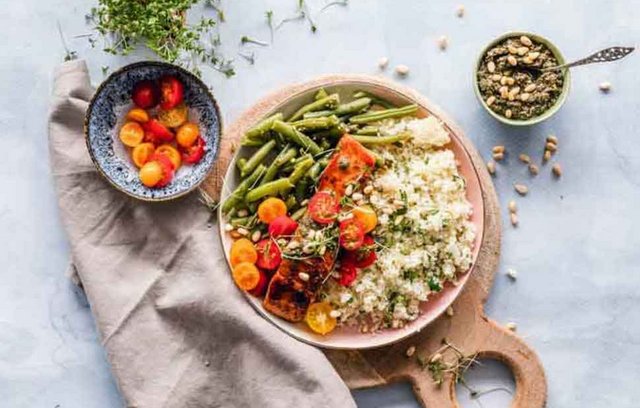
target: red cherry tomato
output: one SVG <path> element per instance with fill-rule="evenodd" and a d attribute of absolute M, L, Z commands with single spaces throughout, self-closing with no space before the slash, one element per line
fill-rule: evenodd
<path fill-rule="evenodd" d="M 174 134 L 165 126 L 156 119 L 151 119 L 142 125 L 145 131 L 145 140 L 150 142 L 155 143 L 160 143 L 169 142 L 174 139 Z M 147 139 L 152 139 L 150 140 L 146 140 Z"/>
<path fill-rule="evenodd" d="M 253 289 L 249 291 L 250 294 L 257 297 L 260 297 L 264 295 L 268 286 L 269 280 L 266 272 L 260 269 L 259 268 L 259 273 L 260 277 L 257 286 Z"/>
<path fill-rule="evenodd" d="M 275 238 L 282 236 L 287 236 L 291 235 L 297 230 L 298 224 L 296 221 L 285 215 L 282 215 L 277 217 L 269 224 L 268 231 L 271 236 Z"/>
<path fill-rule="evenodd" d="M 343 286 L 350 286 L 357 277 L 357 271 L 356 267 L 352 264 L 348 262 L 343 262 L 340 266 L 338 270 L 341 275 L 338 283 Z"/>
<path fill-rule="evenodd" d="M 358 268 L 365 268 L 373 264 L 377 260 L 377 256 L 375 250 L 375 242 L 370 235 L 365 235 L 362 246 L 358 249 L 354 251 L 346 251 L 343 256 L 344 261 L 352 264 Z"/>
<path fill-rule="evenodd" d="M 163 177 L 154 187 L 163 187 L 169 184 L 172 180 L 174 176 L 174 169 L 173 164 L 169 157 L 164 154 L 155 153 L 150 157 L 149 161 L 157 161 L 161 165 L 163 172 Z"/>
<path fill-rule="evenodd" d="M 151 81 L 145 81 L 138 82 L 135 86 L 132 93 L 132 99 L 135 105 L 143 109 L 148 109 L 154 107 L 158 102 L 158 90 L 155 84 Z"/>
<path fill-rule="evenodd" d="M 335 197 L 328 191 L 319 191 L 310 200 L 308 206 L 308 211 L 311 218 L 316 222 L 322 224 L 329 224 L 334 222 L 337 217 L 339 210 L 339 203 Z"/>
<path fill-rule="evenodd" d="M 167 76 L 160 79 L 161 98 L 161 102 L 160 107 L 164 110 L 169 110 L 174 108 L 180 104 L 183 100 L 184 89 L 183 85 L 176 77 L 172 76 Z"/>
<path fill-rule="evenodd" d="M 362 245 L 364 241 L 364 226 L 357 218 L 352 218 L 341 222 L 339 227 L 340 231 L 339 238 L 340 245 L 345 249 L 351 251 L 359 249 Z"/>
<path fill-rule="evenodd" d="M 255 247 L 257 251 L 258 255 L 256 263 L 257 266 L 264 269 L 271 270 L 277 269 L 281 262 L 281 254 L 280 250 L 278 246 L 273 240 L 269 239 L 263 239 L 257 243 Z"/>
<path fill-rule="evenodd" d="M 182 161 L 188 164 L 193 164 L 197 163 L 201 160 L 204 155 L 205 151 L 204 149 L 205 145 L 205 141 L 202 137 L 198 137 L 196 141 L 192 146 L 188 147 L 180 147 L 182 152 Z"/>

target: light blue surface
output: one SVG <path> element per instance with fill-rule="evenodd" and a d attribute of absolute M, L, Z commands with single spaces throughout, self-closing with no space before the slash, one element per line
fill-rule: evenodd
<path fill-rule="evenodd" d="M 382 75 L 391 76 L 394 64 L 407 64 L 412 72 L 403 82 L 420 90 L 453 116 L 486 157 L 492 145 L 505 143 L 509 154 L 495 181 L 502 203 L 515 197 L 511 184 L 517 180 L 528 183 L 532 192 L 525 198 L 517 198 L 521 225 L 517 230 L 508 226 L 506 212 L 501 269 L 487 305 L 488 314 L 500 322 L 517 321 L 520 333 L 538 352 L 547 370 L 550 407 L 633 407 L 640 398 L 640 243 L 638 205 L 640 201 L 640 56 L 638 52 L 621 62 L 576 69 L 573 73 L 573 90 L 565 106 L 554 118 L 534 128 L 514 130 L 498 124 L 476 102 L 471 85 L 471 67 L 478 50 L 494 36 L 511 29 L 532 30 L 553 39 L 569 60 L 610 45 L 637 45 L 640 34 L 640 1 L 468 1 L 464 19 L 455 18 L 456 1 L 354 1 L 348 8 L 334 7 L 315 17 L 319 28 L 314 36 L 303 22 L 284 25 L 276 34 L 274 45 L 266 48 L 254 47 L 257 59 L 254 67 L 237 57 L 238 75 L 230 80 L 209 70 L 204 73 L 221 106 L 226 124 L 261 96 L 284 84 L 331 72 L 376 73 L 378 57 L 390 57 L 390 68 Z M 79 0 L 3 1 L 0 17 L 0 112 L 2 164 L 0 168 L 0 231 L 3 266 L 0 272 L 0 407 L 59 407 L 108 408 L 122 405 L 84 298 L 64 276 L 69 250 L 59 221 L 48 162 L 46 121 L 52 69 L 64 55 L 55 25 L 58 19 L 68 37 L 86 33 L 83 16 L 95 2 Z M 242 34 L 268 40 L 263 11 L 272 7 L 278 19 L 294 12 L 295 1 L 223 1 L 228 21 L 220 30 L 230 56 L 236 54 Z M 553 132 L 560 138 L 560 151 L 554 159 L 562 163 L 564 174 L 559 181 L 552 180 L 548 165 L 532 180 L 516 157 L 522 151 L 539 160 L 544 136 Z M 355 393 L 360 407 L 405 408 L 418 406 L 405 385 Z M 121 59 L 88 49 L 83 38 L 70 41 L 70 46 L 88 59 L 95 83 L 101 80 L 101 65 L 117 67 L 136 58 Z M 484 407 L 498 407 L 505 397 L 496 393 L 483 398 Z M 438 51 L 435 40 L 445 34 L 451 42 L 446 52 Z M 608 79 L 614 86 L 609 96 L 598 92 L 598 84 Z M 519 271 L 518 282 L 511 282 L 502 274 L 508 266 Z M 488 385 L 501 371 L 491 366 Z M 321 0 L 310 7 L 318 11 Z"/>

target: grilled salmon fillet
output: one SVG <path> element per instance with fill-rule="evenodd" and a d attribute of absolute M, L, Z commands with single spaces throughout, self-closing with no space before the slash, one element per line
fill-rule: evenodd
<path fill-rule="evenodd" d="M 300 260 L 284 259 L 271 280 L 263 304 L 266 310 L 288 321 L 297 322 L 304 319 L 308 306 L 316 300 L 318 291 L 332 269 L 336 254 L 327 252 L 324 256 Z M 320 179 L 318 191 L 328 190 L 333 192 L 339 200 L 343 196 L 347 185 L 359 181 L 375 164 L 375 156 L 349 135 L 344 135 L 339 141 L 336 151 L 331 158 Z M 308 215 L 300 223 L 312 223 Z M 300 279 L 300 273 L 304 273 L 308 279 Z"/>

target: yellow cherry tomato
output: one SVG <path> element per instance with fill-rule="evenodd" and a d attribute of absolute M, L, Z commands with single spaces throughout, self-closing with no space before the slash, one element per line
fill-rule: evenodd
<path fill-rule="evenodd" d="M 145 186 L 149 187 L 153 187 L 161 181 L 163 177 L 163 169 L 160 163 L 156 161 L 151 161 L 144 164 L 140 170 L 139 175 L 141 181 Z"/>
<path fill-rule="evenodd" d="M 328 302 L 312 303 L 307 310 L 305 320 L 308 326 L 315 332 L 324 335 L 334 330 L 337 324 L 336 318 L 330 316 L 330 314 L 333 309 Z"/>
<path fill-rule="evenodd" d="M 278 198 L 271 197 L 267 199 L 260 203 L 257 209 L 258 217 L 263 223 L 268 224 L 272 222 L 276 218 L 279 216 L 286 215 L 287 211 L 286 205 L 284 201 Z"/>
<path fill-rule="evenodd" d="M 164 125 L 171 128 L 176 128 L 182 125 L 187 121 L 188 117 L 188 109 L 185 104 L 181 104 L 172 109 L 164 110 L 160 110 L 158 113 L 158 120 Z"/>
<path fill-rule="evenodd" d="M 155 150 L 155 146 L 151 143 L 142 143 L 133 148 L 131 153 L 134 164 L 139 168 L 143 167 L 144 165 L 149 159 L 153 154 Z"/>
<path fill-rule="evenodd" d="M 149 119 L 149 115 L 144 109 L 138 108 L 133 108 L 127 113 L 126 117 L 128 120 L 140 123 L 144 123 L 148 121 Z"/>
<path fill-rule="evenodd" d="M 258 285 L 260 278 L 260 273 L 257 267 L 253 264 L 249 262 L 243 262 L 234 266 L 232 272 L 232 276 L 234 280 L 238 287 L 246 291 L 252 290 Z"/>
<path fill-rule="evenodd" d="M 195 143 L 198 138 L 200 134 L 199 129 L 197 124 L 193 123 L 184 123 L 178 130 L 176 136 L 176 140 L 178 144 L 183 147 L 190 147 Z"/>
<path fill-rule="evenodd" d="M 169 144 L 165 144 L 158 147 L 154 152 L 161 154 L 165 154 L 170 160 L 174 166 L 174 170 L 177 170 L 180 166 L 182 161 L 181 156 L 179 152 L 176 148 Z"/>
<path fill-rule="evenodd" d="M 360 207 L 355 207 L 352 211 L 353 216 L 361 222 L 364 228 L 364 232 L 367 233 L 371 231 L 376 227 L 377 223 L 377 216 L 374 210 L 369 206 L 358 206 Z"/>
<path fill-rule="evenodd" d="M 258 256 L 257 251 L 251 241 L 245 238 L 242 238 L 237 240 L 232 244 L 230 252 L 230 257 L 231 265 L 234 266 L 241 263 L 246 263 L 246 262 L 254 264 L 257 260 Z"/>
<path fill-rule="evenodd" d="M 134 147 L 138 145 L 143 142 L 144 136 L 144 131 L 142 127 L 139 123 L 135 122 L 127 122 L 121 127 L 119 134 L 120 139 L 124 145 L 130 147 Z"/>

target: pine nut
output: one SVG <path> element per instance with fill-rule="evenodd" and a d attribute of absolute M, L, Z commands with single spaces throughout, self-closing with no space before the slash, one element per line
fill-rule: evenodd
<path fill-rule="evenodd" d="M 454 316 L 454 311 L 453 307 L 449 306 L 446 310 L 446 312 L 447 316 L 451 317 Z"/>
<path fill-rule="evenodd" d="M 515 269 L 509 268 L 506 273 L 508 277 L 515 281 L 517 278 L 517 272 Z"/>
<path fill-rule="evenodd" d="M 511 77 L 507 77 L 507 85 L 514 85 L 515 83 L 515 79 Z"/>
<path fill-rule="evenodd" d="M 514 225 L 514 227 L 518 226 L 519 220 L 518 222 L 518 217 L 516 213 L 510 213 L 510 221 L 513 227 Z"/>
<path fill-rule="evenodd" d="M 395 71 L 398 75 L 402 76 L 405 76 L 409 74 L 410 71 L 408 66 L 406 65 L 404 65 L 400 64 L 402 65 L 398 65 L 395 67 Z"/>
<path fill-rule="evenodd" d="M 514 183 L 514 188 L 517 193 L 523 196 L 527 194 L 529 190 L 527 186 L 523 184 L 517 183 L 515 185 Z"/>
<path fill-rule="evenodd" d="M 382 70 L 386 69 L 387 65 L 388 67 L 389 59 L 386 57 L 381 57 L 378 61 L 378 67 Z"/>
<path fill-rule="evenodd" d="M 363 199 L 363 195 L 360 193 L 357 192 L 352 194 L 352 198 L 354 201 L 358 201 Z"/>
<path fill-rule="evenodd" d="M 540 53 L 538 52 L 529 52 L 531 53 L 527 54 L 527 58 L 533 61 L 539 57 Z"/>
<path fill-rule="evenodd" d="M 545 146 L 545 149 L 548 151 L 555 152 L 557 149 L 557 145 L 553 143 L 549 142 L 547 142 Z"/>
<path fill-rule="evenodd" d="M 531 175 L 535 176 L 536 175 L 539 173 L 539 169 L 538 166 L 532 163 L 531 163 L 528 168 Z"/>
<path fill-rule="evenodd" d="M 309 281 L 309 277 L 310 278 L 309 274 L 304 272 L 301 272 L 298 274 L 298 278 L 303 281 L 305 282 Z"/>
<path fill-rule="evenodd" d="M 238 211 L 237 214 L 238 217 L 246 217 L 248 215 L 248 211 L 246 209 L 242 209 Z"/>
<path fill-rule="evenodd" d="M 492 148 L 492 153 L 503 153 L 505 152 L 505 148 L 504 145 L 497 145 Z"/>
<path fill-rule="evenodd" d="M 491 77 L 492 80 L 495 81 L 499 81 L 501 80 L 502 76 L 498 74 L 493 74 Z"/>
<path fill-rule="evenodd" d="M 231 232 L 234 228 L 231 224 L 227 223 L 226 225 L 225 223 L 224 230 L 226 232 Z"/>
<path fill-rule="evenodd" d="M 507 62 L 512 66 L 516 66 L 517 64 L 517 60 L 514 56 L 510 55 L 507 58 Z"/>
<path fill-rule="evenodd" d="M 438 38 L 437 42 L 439 49 L 443 51 L 447 49 L 448 45 L 448 39 L 447 37 L 443 35 Z"/>
<path fill-rule="evenodd" d="M 256 230 L 251 236 L 251 241 L 255 243 L 256 243 L 260 240 L 261 236 L 261 232 L 258 230 Z"/>
<path fill-rule="evenodd" d="M 496 98 L 494 96 L 490 96 L 486 101 L 487 106 L 490 106 L 495 102 Z"/>
<path fill-rule="evenodd" d="M 412 345 L 406 351 L 406 356 L 409 357 L 413 356 L 416 350 L 416 347 Z"/>
<path fill-rule="evenodd" d="M 607 81 L 606 81 L 599 84 L 599 88 L 601 92 L 606 93 L 610 92 L 611 88 L 611 83 Z"/>
<path fill-rule="evenodd" d="M 354 185 L 350 184 L 345 188 L 345 196 L 351 196 L 351 195 L 353 192 L 353 186 Z"/>
<path fill-rule="evenodd" d="M 557 163 L 552 166 L 552 172 L 554 176 L 558 178 L 561 177 L 562 173 L 562 169 L 560 165 L 560 164 Z"/>
<path fill-rule="evenodd" d="M 373 191 L 373 187 L 372 185 L 368 185 L 363 189 L 363 193 L 368 195 L 372 193 Z"/>
<path fill-rule="evenodd" d="M 516 323 L 512 322 L 510 322 L 506 324 L 506 328 L 511 331 L 514 332 L 517 330 L 517 326 Z"/>
<path fill-rule="evenodd" d="M 524 163 L 527 164 L 529 164 L 531 161 L 530 156 L 529 156 L 526 154 L 520 154 L 519 156 L 519 160 Z"/>
<path fill-rule="evenodd" d="M 547 150 L 544 151 L 543 159 L 543 163 L 545 163 L 551 159 L 551 151 Z"/>
<path fill-rule="evenodd" d="M 333 310 L 328 314 L 333 318 L 337 318 L 341 316 L 341 312 L 337 310 Z"/>
<path fill-rule="evenodd" d="M 512 54 L 516 54 L 518 53 L 518 49 L 514 46 L 513 45 L 509 45 L 507 48 L 509 53 Z"/>
<path fill-rule="evenodd" d="M 504 153 L 494 153 L 493 155 L 493 159 L 496 161 L 500 161 L 504 159 Z"/>
<path fill-rule="evenodd" d="M 533 45 L 532 41 L 526 36 L 521 36 L 520 38 L 520 42 L 525 46 L 529 47 Z"/>
<path fill-rule="evenodd" d="M 493 61 L 489 61 L 487 64 L 487 70 L 491 73 L 493 73 L 494 72 L 496 67 L 494 62 Z"/>
<path fill-rule="evenodd" d="M 435 363 L 441 361 L 443 356 L 439 353 L 436 353 L 431 357 L 430 362 Z"/>
<path fill-rule="evenodd" d="M 558 138 L 554 135 L 549 135 L 546 139 L 546 140 L 548 143 L 552 143 L 556 145 L 558 145 Z"/>
<path fill-rule="evenodd" d="M 528 84 L 524 89 L 525 92 L 529 93 L 535 90 L 536 89 L 536 85 L 534 84 Z"/>
<path fill-rule="evenodd" d="M 463 5 L 458 5 L 456 9 L 456 13 L 457 17 L 461 18 L 464 16 L 465 12 L 465 6 Z"/>
<path fill-rule="evenodd" d="M 512 111 L 509 109 L 508 108 L 505 112 L 505 117 L 507 118 L 511 118 L 512 116 Z"/>
<path fill-rule="evenodd" d="M 529 48 L 524 46 L 523 47 L 519 47 L 517 50 L 518 55 L 523 56 L 529 52 Z"/>
<path fill-rule="evenodd" d="M 524 93 L 520 95 L 520 99 L 523 101 L 527 101 L 530 97 L 531 96 L 530 94 L 525 92 L 526 93 Z"/>
<path fill-rule="evenodd" d="M 502 76 L 500 80 L 501 85 L 507 85 L 508 79 L 508 77 L 504 76 Z"/>
<path fill-rule="evenodd" d="M 234 231 L 230 231 L 230 236 L 234 239 L 238 239 L 242 237 L 242 235 L 236 230 L 232 230 Z"/>
<path fill-rule="evenodd" d="M 496 166 L 495 162 L 491 161 L 490 160 L 487 164 L 487 169 L 488 171 L 491 175 L 495 175 L 496 171 Z"/>
<path fill-rule="evenodd" d="M 508 208 L 510 213 L 516 213 L 517 211 L 517 205 L 515 201 L 514 200 L 510 200 L 508 204 Z"/>
<path fill-rule="evenodd" d="M 237 231 L 238 233 L 243 236 L 247 236 L 249 233 L 250 232 L 246 229 L 241 227 L 237 229 Z"/>

